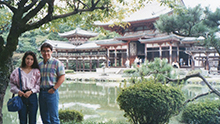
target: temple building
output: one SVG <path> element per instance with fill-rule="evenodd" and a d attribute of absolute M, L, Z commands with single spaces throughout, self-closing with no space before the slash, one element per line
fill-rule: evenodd
<path fill-rule="evenodd" d="M 218 55 L 214 49 L 207 49 L 203 47 L 195 45 L 197 43 L 205 39 L 201 37 L 198 38 L 194 37 L 182 37 L 172 34 L 168 35 L 160 32 L 155 28 L 154 24 L 161 14 L 172 14 L 172 10 L 165 6 L 160 6 L 160 4 L 156 2 L 152 2 L 143 9 L 132 14 L 128 17 L 121 21 L 127 22 L 128 25 L 124 28 L 118 25 L 111 26 L 113 22 L 104 23 L 96 22 L 95 25 L 102 27 L 106 30 L 114 31 L 121 35 L 120 37 L 116 37 L 112 39 L 108 39 L 95 41 L 90 41 L 89 38 L 94 37 L 98 35 L 98 33 L 89 32 L 78 28 L 75 30 L 59 34 L 60 37 L 68 38 L 69 42 L 59 41 L 55 41 L 47 40 L 44 42 L 48 42 L 55 47 L 53 56 L 57 58 L 65 63 L 66 69 L 73 69 L 76 71 L 95 71 L 95 69 L 103 66 L 103 62 L 107 66 L 118 68 L 125 67 L 125 63 L 129 60 L 129 67 L 135 62 L 135 58 L 139 58 L 141 62 L 147 61 L 152 61 L 156 58 L 167 59 L 168 63 L 178 63 L 181 68 L 191 68 L 193 69 L 197 67 L 202 68 L 210 69 L 210 66 L 214 67 L 218 65 Z"/>

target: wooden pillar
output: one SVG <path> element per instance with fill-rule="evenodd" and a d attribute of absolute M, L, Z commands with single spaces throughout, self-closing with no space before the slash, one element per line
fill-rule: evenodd
<path fill-rule="evenodd" d="M 162 44 L 158 44 L 159 46 L 159 56 L 161 60 L 162 58 Z"/>
<path fill-rule="evenodd" d="M 130 41 L 128 41 L 127 44 L 127 52 L 126 50 L 127 55 L 127 59 L 130 61 L 131 61 L 130 58 Z M 131 62 L 129 62 L 129 67 L 131 67 Z"/>
<path fill-rule="evenodd" d="M 115 68 L 117 65 L 117 51 L 116 47 L 114 47 L 115 49 L 115 55 L 114 59 L 115 63 Z"/>
<path fill-rule="evenodd" d="M 108 66 L 108 61 L 110 57 L 109 47 L 106 47 L 107 51 L 107 54 L 105 62 L 106 62 L 107 68 Z"/>
<path fill-rule="evenodd" d="M 68 57 L 66 60 L 66 68 L 68 71 Z"/>
<path fill-rule="evenodd" d="M 83 58 L 83 72 L 85 72 L 85 58 L 83 56 L 82 60 Z"/>
<path fill-rule="evenodd" d="M 194 54 L 191 53 L 191 67 L 193 71 L 195 68 L 195 67 Z"/>
<path fill-rule="evenodd" d="M 99 68 L 99 56 L 97 56 L 97 63 L 96 68 Z"/>
<path fill-rule="evenodd" d="M 107 58 L 108 60 L 110 56 L 109 47 L 107 47 Z"/>
<path fill-rule="evenodd" d="M 179 54 L 179 50 L 180 52 L 179 47 L 179 42 L 177 45 L 177 61 L 180 61 Z"/>
<path fill-rule="evenodd" d="M 81 71 L 81 60 L 78 60 L 79 64 L 78 63 L 79 67 L 79 71 Z"/>
<path fill-rule="evenodd" d="M 210 70 L 209 62 L 208 58 L 209 60 L 209 53 L 204 54 L 206 55 L 206 56 L 205 69 L 208 70 Z"/>
<path fill-rule="evenodd" d="M 127 49 L 126 54 L 127 52 L 127 58 L 130 58 L 130 41 L 128 41 L 127 45 Z"/>
<path fill-rule="evenodd" d="M 76 71 L 78 71 L 78 58 L 76 56 Z"/>
<path fill-rule="evenodd" d="M 172 64 L 172 43 L 169 43 L 169 63 Z"/>
<path fill-rule="evenodd" d="M 90 72 L 92 72 L 92 57 L 90 55 L 89 59 L 90 58 L 89 62 L 90 64 Z"/>
<path fill-rule="evenodd" d="M 145 63 L 147 60 L 147 44 L 145 44 Z"/>

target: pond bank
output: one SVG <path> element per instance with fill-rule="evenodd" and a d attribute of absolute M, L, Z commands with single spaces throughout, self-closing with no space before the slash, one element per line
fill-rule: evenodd
<path fill-rule="evenodd" d="M 124 80 L 127 80 L 131 77 L 125 75 L 121 73 L 108 72 L 104 74 L 101 72 L 77 72 L 73 73 L 67 73 L 66 76 L 66 80 L 70 81 L 74 81 L 78 82 L 78 81 L 86 82 L 90 81 L 88 82 L 124 82 Z M 206 76 L 204 76 L 208 82 L 215 84 L 220 84 L 220 75 L 218 74 L 208 74 L 207 72 Z M 186 81 L 189 83 L 193 83 L 198 84 L 203 83 L 202 79 L 195 77 L 197 78 L 191 78 Z M 180 69 L 176 71 L 179 72 L 187 74 L 190 71 L 185 69 L 184 69 Z M 183 77 L 184 75 L 180 76 Z"/>
<path fill-rule="evenodd" d="M 77 72 L 73 74 L 66 74 L 66 80 L 71 81 L 88 81 L 103 82 L 124 82 L 124 80 L 126 80 L 130 77 L 123 77 L 123 75 L 122 74 L 106 73 L 106 74 L 95 72 Z"/>

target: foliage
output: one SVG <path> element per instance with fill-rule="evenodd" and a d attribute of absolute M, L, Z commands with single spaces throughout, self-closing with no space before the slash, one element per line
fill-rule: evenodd
<path fill-rule="evenodd" d="M 197 37 L 203 35 L 207 30 L 206 31 L 206 27 L 202 22 L 202 15 L 203 17 L 202 9 L 200 5 L 199 5 L 194 8 L 183 9 L 169 16 L 167 15 L 161 15 L 159 20 L 155 23 L 156 28 L 160 30 L 162 32 L 173 33 L 182 36 L 193 36 Z"/>
<path fill-rule="evenodd" d="M 155 27 L 158 29 L 162 32 L 170 34 L 171 33 L 181 36 L 196 37 L 202 36 L 205 38 L 204 42 L 199 42 L 200 45 L 203 45 L 207 47 L 207 48 L 212 47 L 220 54 L 220 37 L 218 36 L 219 32 L 219 28 L 218 28 L 220 24 L 219 22 L 220 18 L 220 8 L 217 8 L 213 13 L 207 6 L 206 9 L 202 9 L 200 5 L 197 6 L 193 8 L 188 8 L 180 9 L 173 14 L 168 16 L 163 14 L 157 22 L 156 20 Z"/>
<path fill-rule="evenodd" d="M 123 73 L 130 74 L 136 73 L 134 72 L 137 70 L 131 69 L 126 69 L 128 70 L 124 70 Z"/>
<path fill-rule="evenodd" d="M 138 79 L 139 76 L 142 79 L 136 82 L 141 82 L 148 79 L 149 78 L 144 78 L 147 76 L 151 76 L 155 83 L 156 82 L 162 82 L 162 83 L 166 82 L 166 77 L 172 78 L 176 76 L 175 75 L 171 73 L 173 69 L 173 67 L 168 63 L 166 59 L 155 58 L 154 61 L 146 61 L 143 63 L 142 63 L 140 67 L 138 67 L 134 65 L 134 66 L 136 70 L 136 74 L 135 72 L 132 76 L 133 79 Z"/>
<path fill-rule="evenodd" d="M 83 121 L 83 114 L 77 111 L 73 110 L 59 110 L 59 117 L 62 122 L 68 122 L 72 121 L 75 122 L 79 122 Z"/>
<path fill-rule="evenodd" d="M 220 22 L 219 24 L 220 16 L 220 8 L 217 8 L 215 12 L 210 11 L 207 7 L 206 10 L 204 12 L 206 15 L 206 19 L 204 20 L 204 24 L 207 25 L 207 26 L 209 30 L 210 31 L 206 33 L 206 39 L 204 44 L 208 47 L 214 47 L 218 53 L 219 55 L 220 53 L 220 41 L 219 28 Z"/>
<path fill-rule="evenodd" d="M 183 111 L 182 116 L 183 123 L 184 122 L 188 124 L 219 124 L 220 122 L 220 114 L 219 116 L 220 110 L 219 111 L 220 105 L 220 101 L 204 101 L 206 102 L 193 103 L 189 104 Z"/>
<path fill-rule="evenodd" d="M 132 123 L 136 124 L 140 123 L 141 124 L 163 124 L 169 122 L 170 117 L 174 114 L 177 114 L 181 107 L 184 99 L 183 95 L 180 89 L 170 86 L 164 85 L 160 83 L 155 83 L 151 81 L 147 81 L 149 82 L 144 82 L 135 84 L 122 90 L 117 99 L 118 104 L 119 102 L 120 109 L 124 110 L 125 112 L 124 116 L 128 118 Z"/>
<path fill-rule="evenodd" d="M 68 73 L 74 73 L 74 70 L 65 70 L 66 75 Z"/>

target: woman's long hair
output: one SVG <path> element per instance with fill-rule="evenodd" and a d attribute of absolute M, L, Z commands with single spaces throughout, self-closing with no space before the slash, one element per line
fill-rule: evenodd
<path fill-rule="evenodd" d="M 38 61 L 37 60 L 35 53 L 31 51 L 27 51 L 27 53 L 26 51 L 22 59 L 22 62 L 20 67 L 24 67 L 22 68 L 26 67 L 26 65 L 25 60 L 28 55 L 31 55 L 33 57 L 34 61 L 33 65 L 30 67 L 34 68 L 39 69 Z"/>

